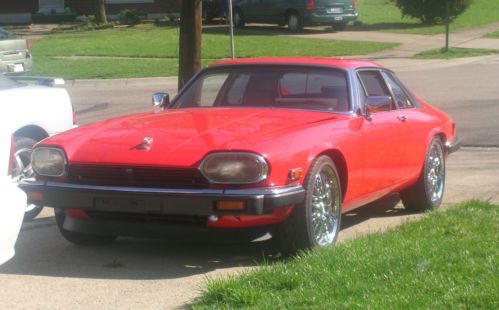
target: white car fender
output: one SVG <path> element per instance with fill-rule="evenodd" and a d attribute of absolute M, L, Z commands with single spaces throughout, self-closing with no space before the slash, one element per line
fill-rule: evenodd
<path fill-rule="evenodd" d="M 13 257 L 15 252 L 14 248 L 21 226 L 23 219 L 27 201 L 26 194 L 20 189 L 16 185 L 9 176 L 2 176 L 0 179 L 0 191 L 2 194 L 2 200 L 0 208 L 0 265 L 1 265 Z"/>
<path fill-rule="evenodd" d="M 0 103 L 2 103 L 0 107 L 9 118 L 13 129 L 17 130 L 26 126 L 34 125 L 39 127 L 45 131 L 48 135 L 51 135 L 73 128 L 73 111 L 70 99 L 66 90 L 61 88 L 54 88 L 39 86 L 25 86 L 4 90 L 0 92 Z"/>

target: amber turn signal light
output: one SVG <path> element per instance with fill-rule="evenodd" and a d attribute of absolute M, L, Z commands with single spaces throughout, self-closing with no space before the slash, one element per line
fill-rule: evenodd
<path fill-rule="evenodd" d="M 301 168 L 298 168 L 290 170 L 289 175 L 289 180 L 292 181 L 296 181 L 300 179 L 303 175 L 303 172 Z"/>
<path fill-rule="evenodd" d="M 216 203 L 215 210 L 218 211 L 244 211 L 247 209 L 246 202 L 242 201 L 217 201 Z"/>
<path fill-rule="evenodd" d="M 43 193 L 41 192 L 28 192 L 27 195 L 30 201 L 42 201 L 43 199 Z"/>

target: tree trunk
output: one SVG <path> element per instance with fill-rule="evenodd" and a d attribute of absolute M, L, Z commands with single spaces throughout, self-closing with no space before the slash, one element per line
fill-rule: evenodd
<path fill-rule="evenodd" d="M 98 0 L 97 13 L 96 11 L 95 19 L 96 23 L 108 24 L 106 13 L 106 1 L 104 0 Z"/>
<path fill-rule="evenodd" d="M 201 67 L 201 44 L 202 22 L 201 18 L 202 14 L 201 4 L 203 0 L 181 0 L 180 19 L 179 55 L 179 66 L 178 89 L 180 90 Z"/>

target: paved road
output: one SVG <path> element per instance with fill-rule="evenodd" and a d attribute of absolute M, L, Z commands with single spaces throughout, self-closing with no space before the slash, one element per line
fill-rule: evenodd
<path fill-rule="evenodd" d="M 399 76 L 411 90 L 431 103 L 445 111 L 453 117 L 457 124 L 458 134 L 462 137 L 465 144 L 469 146 L 499 146 L 499 56 L 485 57 L 478 61 L 462 65 L 426 70 L 413 70 L 416 68 L 402 68 L 397 71 Z"/>

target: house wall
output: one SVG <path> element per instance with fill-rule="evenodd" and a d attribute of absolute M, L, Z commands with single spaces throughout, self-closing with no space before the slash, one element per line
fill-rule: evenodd
<path fill-rule="evenodd" d="M 179 11 L 180 0 L 154 0 L 154 3 L 126 3 L 122 4 L 108 3 L 106 6 L 107 14 L 117 14 L 121 11 L 125 9 L 131 9 L 135 10 L 140 14 L 170 13 L 178 13 Z M 97 0 L 90 1 L 86 0 L 65 0 L 65 4 L 78 14 L 94 14 L 96 10 Z"/>
<path fill-rule="evenodd" d="M 38 0 L 0 0 L 0 14 L 11 14 L 32 13 L 38 13 Z"/>
<path fill-rule="evenodd" d="M 116 14 L 125 9 L 135 9 L 139 14 L 172 13 L 179 13 L 180 0 L 154 0 L 154 3 L 125 3 L 123 4 L 107 3 L 107 14 Z M 10 14 L 29 13 L 33 14 L 39 12 L 39 0 L 0 0 L 0 14 Z M 94 14 L 97 6 L 97 0 L 65 0 L 65 6 L 69 6 L 72 10 L 78 14 Z M 133 2 L 133 0 L 128 1 L 122 1 L 125 2 Z"/>

